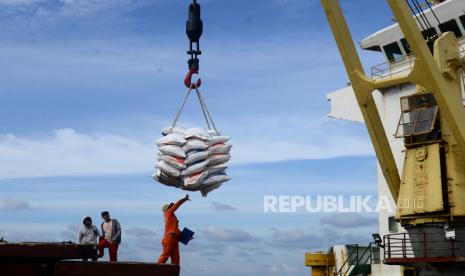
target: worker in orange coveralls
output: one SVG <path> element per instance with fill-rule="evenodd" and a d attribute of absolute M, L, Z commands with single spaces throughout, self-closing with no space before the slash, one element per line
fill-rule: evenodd
<path fill-rule="evenodd" d="M 174 213 L 183 203 L 190 200 L 188 193 L 186 196 L 175 203 L 166 204 L 162 207 L 163 213 L 164 211 L 165 229 L 164 236 L 162 242 L 163 250 L 158 260 L 158 263 L 165 263 L 171 257 L 171 264 L 179 265 L 180 261 L 179 246 L 179 239 L 181 235 L 181 232 L 178 228 L 178 220 Z"/>

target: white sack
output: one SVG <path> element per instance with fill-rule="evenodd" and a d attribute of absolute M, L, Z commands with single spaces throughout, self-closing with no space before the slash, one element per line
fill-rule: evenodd
<path fill-rule="evenodd" d="M 185 162 L 186 166 L 190 166 L 189 165 L 197 162 L 200 161 L 206 160 L 210 154 L 209 151 L 197 151 L 199 152 L 194 152 L 188 153 Z"/>
<path fill-rule="evenodd" d="M 185 158 L 186 156 L 185 152 L 183 151 L 182 147 L 178 146 L 170 145 L 165 145 L 167 146 L 162 146 L 159 148 L 160 152 L 164 155 L 168 155 L 176 157 Z"/>
<path fill-rule="evenodd" d="M 190 138 L 192 139 L 188 139 L 186 143 L 183 147 L 183 150 L 187 153 L 193 150 L 206 150 L 208 147 L 207 143 L 202 140 L 198 139 Z"/>
<path fill-rule="evenodd" d="M 165 162 L 171 166 L 179 170 L 181 170 L 185 168 L 186 167 L 184 159 L 167 155 L 162 155 L 159 159 Z"/>
<path fill-rule="evenodd" d="M 210 140 L 211 137 L 209 133 L 205 130 L 201 128 L 191 128 L 187 130 L 186 130 L 184 134 L 184 136 L 186 139 L 195 138 L 205 141 L 206 141 Z"/>
<path fill-rule="evenodd" d="M 178 177 L 181 175 L 181 171 L 178 169 L 170 165 L 164 161 L 161 161 L 157 163 L 157 168 L 158 168 L 163 172 L 173 177 Z"/>
<path fill-rule="evenodd" d="M 184 184 L 188 190 L 189 188 L 190 190 L 199 188 L 202 184 L 205 178 L 208 174 L 208 171 L 204 171 L 202 172 L 188 176 L 183 178 Z"/>
<path fill-rule="evenodd" d="M 228 136 L 222 136 L 212 135 L 210 140 L 209 142 L 209 146 L 210 146 L 221 143 L 227 143 L 225 142 L 229 141 L 230 137 Z"/>
<path fill-rule="evenodd" d="M 210 165 L 208 166 L 208 170 L 210 175 L 221 173 L 224 173 L 227 168 L 227 164 L 226 163 L 222 163 L 217 165 L 212 166 Z"/>
<path fill-rule="evenodd" d="M 185 143 L 186 145 L 186 140 L 183 136 L 183 135 L 177 133 L 173 133 L 163 137 L 157 141 L 157 145 L 159 146 L 170 145 L 183 146 Z"/>
<path fill-rule="evenodd" d="M 209 165 L 212 166 L 227 162 L 232 157 L 228 154 L 217 154 L 213 155 L 210 155 L 210 160 Z"/>
<path fill-rule="evenodd" d="M 225 182 L 230 180 L 231 178 L 227 175 L 223 173 L 219 173 L 221 174 L 217 174 L 209 176 L 205 179 L 203 185 L 207 186 L 214 185 L 216 184 Z"/>
<path fill-rule="evenodd" d="M 180 179 L 180 178 L 171 177 L 165 173 L 164 173 L 159 169 L 157 169 L 157 172 L 151 176 L 155 179 L 155 180 L 165 185 L 180 188 L 184 185 Z"/>
<path fill-rule="evenodd" d="M 232 147 L 233 146 L 229 144 L 219 143 L 209 148 L 211 154 L 229 154 L 230 151 Z"/>
<path fill-rule="evenodd" d="M 204 171 L 207 167 L 209 163 L 209 162 L 208 158 L 207 160 L 197 163 L 195 163 L 189 166 L 184 170 L 182 172 L 182 176 L 188 176 Z"/>
<path fill-rule="evenodd" d="M 175 126 L 174 129 L 171 125 L 170 127 L 167 127 L 162 130 L 162 134 L 165 136 L 170 134 L 175 133 L 179 134 L 184 135 L 185 131 L 185 129 Z"/>

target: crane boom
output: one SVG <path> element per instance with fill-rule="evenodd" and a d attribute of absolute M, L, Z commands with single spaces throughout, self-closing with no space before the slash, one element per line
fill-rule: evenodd
<path fill-rule="evenodd" d="M 364 71 L 355 47 L 354 43 L 338 1 L 334 0 L 321 0 L 324 9 L 347 71 L 358 103 L 362 114 L 380 166 L 394 200 L 396 200 L 398 195 L 400 184 L 400 178 L 396 163 L 388 139 L 372 94 L 376 87 L 373 80 L 365 75 Z"/>

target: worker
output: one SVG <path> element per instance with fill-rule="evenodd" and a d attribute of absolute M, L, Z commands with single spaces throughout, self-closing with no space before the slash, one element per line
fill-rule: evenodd
<path fill-rule="evenodd" d="M 171 257 L 171 264 L 179 265 L 180 261 L 179 246 L 179 240 L 181 236 L 181 232 L 178 228 L 178 220 L 174 213 L 183 203 L 190 200 L 188 193 L 186 196 L 175 203 L 165 204 L 162 208 L 163 213 L 164 211 L 165 230 L 162 242 L 163 248 L 162 252 L 158 260 L 158 263 L 165 263 Z"/>
<path fill-rule="evenodd" d="M 83 219 L 83 226 L 80 231 L 79 234 L 78 240 L 79 244 L 90 244 L 96 246 L 97 244 L 97 240 L 99 236 L 99 232 L 97 227 L 96 226 L 92 224 L 92 218 L 88 216 Z M 93 262 L 94 261 L 98 260 L 97 259 L 95 254 L 95 257 L 92 257 Z M 84 257 L 83 261 L 87 261 L 89 259 L 85 258 Z"/>
<path fill-rule="evenodd" d="M 100 241 L 98 245 L 98 249 L 99 253 L 98 258 L 103 257 L 104 253 L 104 248 L 108 248 L 109 252 L 109 258 L 111 262 L 117 262 L 117 255 L 118 247 L 121 241 L 121 232 L 122 234 L 120 223 L 115 219 L 111 219 L 110 215 L 108 211 L 103 211 L 101 214 L 103 221 L 101 225 L 102 236 L 100 237 Z"/>
<path fill-rule="evenodd" d="M 79 244 L 97 244 L 97 238 L 99 237 L 99 233 L 98 229 L 94 224 L 93 226 L 91 217 L 88 216 L 83 219 L 83 226 L 80 231 L 78 241 L 79 239 Z"/>

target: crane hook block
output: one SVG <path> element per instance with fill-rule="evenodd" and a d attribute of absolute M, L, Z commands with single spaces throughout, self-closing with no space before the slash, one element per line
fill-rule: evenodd
<path fill-rule="evenodd" d="M 191 42 L 199 42 L 199 40 L 202 34 L 203 30 L 203 23 L 201 19 L 201 8 L 199 4 L 195 0 L 189 5 L 188 12 L 188 19 L 186 23 L 186 33 L 188 37 Z"/>

